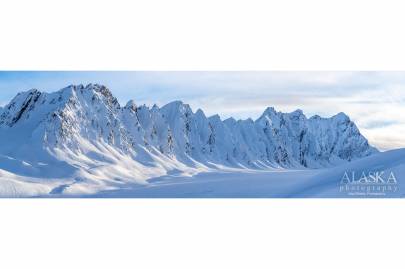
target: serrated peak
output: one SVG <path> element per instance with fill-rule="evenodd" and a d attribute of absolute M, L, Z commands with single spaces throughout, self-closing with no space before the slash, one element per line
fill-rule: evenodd
<path fill-rule="evenodd" d="M 134 100 L 130 100 L 130 102 L 129 100 L 125 106 L 126 109 L 129 109 L 135 111 L 137 110 L 137 108 L 136 104 Z"/>

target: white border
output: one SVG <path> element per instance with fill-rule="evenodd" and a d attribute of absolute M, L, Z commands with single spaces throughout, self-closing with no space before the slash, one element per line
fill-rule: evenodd
<path fill-rule="evenodd" d="M 405 70 L 405 37 L 403 33 L 404 18 L 402 2 L 390 0 L 380 1 L 350 0 L 331 1 L 317 0 L 292 0 L 274 1 L 248 0 L 241 1 L 219 0 L 174 0 L 170 1 L 158 0 L 141 1 L 127 0 L 101 1 L 65 0 L 61 1 L 43 0 L 22 0 L 16 1 L 4 0 L 0 10 L 1 41 L 0 46 L 0 69 L 37 70 L 51 69 L 66 70 L 326 70 Z"/>
<path fill-rule="evenodd" d="M 147 200 L 36 200 L 9 200 L 1 201 L 2 220 L 0 225 L 2 234 L 0 243 L 1 263 L 4 268 L 188 268 L 378 268 L 403 268 L 403 249 L 400 243 L 405 241 L 403 210 L 404 205 L 395 200 L 279 200 L 225 200 L 217 199 L 161 200 L 157 199 Z"/>
<path fill-rule="evenodd" d="M 124 1 L 95 1 L 5 0 L 0 5 L 0 69 L 5 70 L 405 70 L 405 36 L 403 32 L 405 18 L 401 1 L 324 1 L 316 0 L 256 1 L 184 1 Z M 0 200 L 0 263 L 3 268 L 273 268 L 402 268 L 403 263 L 401 242 L 405 242 L 404 204 L 399 200 L 294 200 Z"/>

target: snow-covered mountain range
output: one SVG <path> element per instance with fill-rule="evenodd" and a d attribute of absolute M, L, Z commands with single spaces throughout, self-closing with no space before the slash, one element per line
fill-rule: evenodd
<path fill-rule="evenodd" d="M 108 188 L 115 188 L 124 182 L 146 183 L 148 179 L 172 173 L 191 174 L 214 169 L 266 169 L 289 168 L 319 168 L 333 166 L 368 156 L 377 152 L 361 134 L 355 124 L 342 112 L 328 119 L 315 116 L 307 118 L 300 109 L 290 113 L 282 113 L 268 107 L 257 120 L 236 120 L 232 118 L 222 120 L 218 115 L 207 117 L 202 110 L 192 111 L 190 106 L 179 101 L 172 102 L 160 108 L 156 105 L 151 108 L 144 105 L 139 106 L 132 100 L 122 107 L 107 87 L 96 84 L 69 86 L 53 93 L 46 93 L 35 90 L 20 93 L 7 105 L 0 110 L 0 187 L 12 186 L 17 194 L 21 185 L 33 195 L 50 192 L 79 193 L 94 192 Z"/>

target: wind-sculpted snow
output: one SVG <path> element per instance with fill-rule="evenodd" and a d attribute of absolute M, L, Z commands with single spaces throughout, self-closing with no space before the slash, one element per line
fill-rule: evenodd
<path fill-rule="evenodd" d="M 194 113 L 189 105 L 176 101 L 161 107 L 137 106 L 134 101 L 130 101 L 122 108 L 109 89 L 102 85 L 90 84 L 85 87 L 81 85 L 67 87 L 53 93 L 44 93 L 37 90 L 32 90 L 18 94 L 10 103 L 0 110 L 0 171 L 4 171 L 0 178 L 13 176 L 13 180 L 32 180 L 36 182 L 54 185 L 57 181 L 59 188 L 50 192 L 77 193 L 90 193 L 100 190 L 119 188 L 124 182 L 133 182 L 146 185 L 149 178 L 165 175 L 174 172 L 184 175 L 192 175 L 204 171 L 233 168 L 244 169 L 301 168 L 319 168 L 332 166 L 368 156 L 376 152 L 361 134 L 353 122 L 343 112 L 329 119 L 314 116 L 308 119 L 301 110 L 290 113 L 277 112 L 272 108 L 266 109 L 261 117 L 256 120 L 236 120 L 232 118 L 223 120 L 217 115 L 207 117 L 200 108 Z"/>
<path fill-rule="evenodd" d="M 260 170 L 232 171 L 219 171 L 207 173 L 202 173 L 192 177 L 181 177 L 168 175 L 151 180 L 148 186 L 134 186 L 125 189 L 105 191 L 92 195 L 92 197 L 167 198 L 405 198 L 405 190 L 403 186 L 405 182 L 405 149 L 401 149 L 379 153 L 334 167 L 315 169 L 296 170 L 292 169 Z M 362 177 L 361 182 L 355 182 L 346 185 L 346 179 L 352 180 L 354 174 L 355 181 Z M 377 172 L 379 176 L 378 182 L 376 176 Z"/>

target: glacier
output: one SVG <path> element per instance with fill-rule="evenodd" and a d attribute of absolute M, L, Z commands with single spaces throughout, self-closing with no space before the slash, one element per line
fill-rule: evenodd
<path fill-rule="evenodd" d="M 135 197 L 140 198 L 405 198 L 405 188 L 402 187 L 405 182 L 405 149 L 399 149 L 374 154 L 364 158 L 332 167 L 317 169 L 289 169 L 267 170 L 229 171 L 217 171 L 206 173 L 201 173 L 191 177 L 172 175 L 167 175 L 151 180 L 148 185 L 135 185 L 117 190 L 108 190 L 93 194 L 88 197 L 127 198 Z M 345 172 L 355 172 L 360 175 L 364 171 L 377 171 L 387 174 L 394 173 L 398 183 L 390 185 L 398 188 L 396 192 L 390 191 L 358 194 L 341 191 L 341 182 Z"/>
<path fill-rule="evenodd" d="M 346 114 L 340 113 L 330 118 L 315 116 L 307 118 L 301 110 L 288 113 L 277 112 L 273 107 L 268 107 L 258 119 L 237 120 L 233 118 L 223 120 L 217 115 L 207 117 L 200 108 L 194 113 L 190 106 L 180 101 L 175 101 L 161 107 L 138 105 L 132 100 L 122 107 L 107 87 L 97 84 L 71 85 L 53 93 L 41 92 L 35 89 L 20 93 L 0 110 L 0 195 L 8 197 L 21 196 L 61 196 L 94 195 L 101 192 L 118 191 L 129 186 L 145 187 L 162 178 L 194 178 L 201 173 L 213 175 L 217 173 L 258 173 L 288 171 L 298 171 L 302 174 L 310 174 L 355 162 L 361 159 L 380 154 L 367 140 Z"/>

